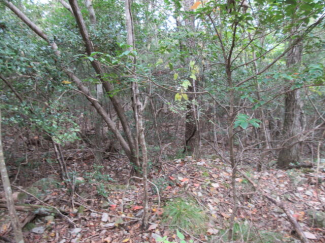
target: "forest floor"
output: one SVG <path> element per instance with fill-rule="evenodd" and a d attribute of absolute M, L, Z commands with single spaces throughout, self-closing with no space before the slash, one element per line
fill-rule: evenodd
<path fill-rule="evenodd" d="M 151 167 L 149 201 L 150 206 L 149 229 L 144 232 L 141 227 L 143 189 L 142 180 L 130 176 L 130 167 L 124 157 L 116 157 L 105 163 L 95 165 L 92 155 L 81 150 L 66 150 L 66 159 L 71 178 L 74 178 L 74 194 L 59 179 L 57 166 L 52 154 L 38 155 L 19 166 L 14 163 L 8 166 L 14 186 L 17 208 L 20 219 L 24 226 L 24 235 L 27 243 L 45 242 L 74 243 L 78 242 L 101 243 L 156 243 L 158 238 L 166 236 L 165 242 L 181 242 L 178 236 L 185 235 L 185 242 L 299 242 L 286 214 L 262 195 L 264 194 L 281 201 L 298 222 L 310 242 L 325 242 L 325 228 L 313 225 L 308 214 L 309 209 L 325 212 L 325 164 L 322 162 L 318 171 L 314 168 L 304 169 L 278 170 L 271 167 L 260 172 L 256 172 L 253 164 L 242 164 L 238 166 L 240 172 L 237 173 L 236 184 L 239 206 L 234 220 L 233 237 L 232 241 L 227 240 L 228 232 L 233 206 L 231 180 L 232 171 L 230 165 L 224 163 L 215 155 L 208 156 L 204 159 L 194 160 L 190 158 L 162 161 L 160 168 Z M 12 239 L 12 232 L 5 208 L 4 197 L 0 201 L 0 236 L 4 239 Z M 257 190 L 250 184 L 249 179 L 257 185 Z M 4 195 L 0 187 L 0 196 Z"/>

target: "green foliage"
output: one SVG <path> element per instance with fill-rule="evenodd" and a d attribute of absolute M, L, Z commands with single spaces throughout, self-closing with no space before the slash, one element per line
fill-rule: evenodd
<path fill-rule="evenodd" d="M 164 206 L 163 222 L 171 227 L 179 227 L 187 231 L 193 232 L 197 234 L 204 232 L 206 229 L 206 222 L 207 218 L 205 212 L 199 207 L 197 205 L 193 200 L 187 199 L 177 198 L 167 203 L 165 207 Z"/>
<path fill-rule="evenodd" d="M 108 197 L 109 193 L 106 187 L 106 183 L 114 180 L 110 177 L 110 175 L 102 173 L 102 171 L 104 168 L 104 166 L 95 164 L 93 166 L 93 172 L 89 172 L 85 173 L 85 179 L 86 179 L 91 183 L 95 184 L 97 190 L 97 194 L 104 197 Z"/>
<path fill-rule="evenodd" d="M 258 119 L 251 118 L 253 119 L 251 119 L 248 115 L 239 113 L 237 116 L 237 118 L 235 122 L 234 123 L 234 128 L 241 127 L 244 129 L 247 129 L 249 125 L 252 125 L 254 127 L 259 127 L 258 123 L 262 122 Z"/>
<path fill-rule="evenodd" d="M 89 173 L 86 173 L 86 179 L 91 180 L 93 180 L 101 182 L 106 182 L 113 181 L 113 179 L 107 174 L 103 174 L 102 171 L 104 168 L 104 166 L 95 164 L 93 164 L 93 172 Z"/>

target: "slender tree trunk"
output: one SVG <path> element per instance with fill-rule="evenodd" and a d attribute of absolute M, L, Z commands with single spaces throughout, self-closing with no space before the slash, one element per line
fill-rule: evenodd
<path fill-rule="evenodd" d="M 185 132 L 185 145 L 184 152 L 189 155 L 193 155 L 193 157 L 197 159 L 200 155 L 198 126 L 198 122 L 196 110 L 196 104 L 193 103 L 196 98 L 194 94 L 188 94 L 188 102 L 186 111 Z M 191 31 L 195 31 L 195 19 L 193 15 L 185 19 L 185 26 Z M 191 50 L 195 49 L 195 43 L 193 38 L 188 38 L 186 41 L 186 48 L 183 48 L 181 43 L 181 52 L 184 49 Z M 188 92 L 197 92 L 197 83 L 198 85 L 197 79 L 189 78 L 191 84 L 188 88 Z M 193 0 L 184 0 L 184 11 L 191 11 L 191 7 L 193 6 L 194 2 Z M 194 60 L 193 53 L 188 53 L 190 57 L 186 59 L 182 58 L 184 62 L 184 66 Z"/>
<path fill-rule="evenodd" d="M 144 188 L 144 199 L 143 203 L 144 211 L 142 222 L 142 227 L 147 230 L 148 224 L 149 212 L 148 197 L 148 178 L 147 180 L 148 172 L 148 167 L 147 148 L 145 138 L 144 126 L 143 119 L 143 112 L 145 107 L 146 101 L 143 105 L 140 100 L 140 94 L 137 79 L 135 65 L 132 70 L 133 72 L 133 81 L 132 85 L 133 97 L 133 104 L 136 123 L 137 136 L 136 137 L 136 143 L 141 149 L 141 156 L 142 172 Z M 129 48 L 130 51 L 133 51 L 135 47 L 135 43 L 134 26 L 132 15 L 132 11 L 131 6 L 132 0 L 125 0 L 126 21 L 127 27 L 127 43 L 130 47 Z M 139 151 L 140 149 L 136 147 L 137 155 L 137 159 L 140 159 Z M 136 64 L 136 57 L 131 57 L 134 65 Z"/>
<path fill-rule="evenodd" d="M 87 8 L 89 13 L 90 19 L 92 25 L 96 25 L 97 21 L 96 19 L 96 15 L 92 4 L 92 0 L 85 0 L 85 4 Z"/>
<path fill-rule="evenodd" d="M 300 138 L 299 134 L 303 131 L 303 109 L 302 111 L 303 104 L 300 95 L 300 90 L 297 89 L 286 93 L 285 98 L 285 109 L 283 131 L 282 131 L 284 143 L 283 142 L 283 147 L 280 151 L 278 158 L 277 164 L 278 168 L 284 169 L 288 168 L 290 163 L 298 163 L 300 160 L 300 143 L 298 142 Z M 302 44 L 298 44 L 292 48 L 288 54 L 287 59 L 287 68 L 289 69 L 299 65 L 301 61 L 302 50 L 303 48 Z M 290 88 L 289 86 L 288 92 Z"/>
<path fill-rule="evenodd" d="M 13 229 L 14 231 L 14 236 L 16 243 L 24 243 L 23 235 L 22 231 L 18 217 L 16 213 L 14 202 L 12 195 L 12 192 L 8 174 L 6 167 L 4 158 L 2 142 L 1 135 L 1 110 L 0 113 L 0 169 L 2 182 L 5 194 L 7 205 L 7 206 L 11 220 Z"/>

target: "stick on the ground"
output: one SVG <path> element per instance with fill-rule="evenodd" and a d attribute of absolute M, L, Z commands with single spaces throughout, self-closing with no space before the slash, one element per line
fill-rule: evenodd
<path fill-rule="evenodd" d="M 283 210 L 283 211 L 286 215 L 289 221 L 293 227 L 296 231 L 297 235 L 299 239 L 302 243 L 307 243 L 309 242 L 305 235 L 304 234 L 301 227 L 297 221 L 291 214 L 282 202 L 271 197 L 262 191 L 260 191 L 263 197 L 267 198 L 268 200 Z M 248 177 L 243 173 L 244 172 L 239 171 L 253 186 L 256 190 L 258 188 L 256 184 Z"/>

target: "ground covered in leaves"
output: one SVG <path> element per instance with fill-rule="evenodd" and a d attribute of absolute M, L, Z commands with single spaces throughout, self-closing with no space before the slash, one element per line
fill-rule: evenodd
<path fill-rule="evenodd" d="M 196 161 L 190 158 L 180 159 L 161 162 L 160 168 L 152 167 L 150 175 L 150 208 L 150 229 L 143 231 L 141 226 L 143 191 L 141 179 L 130 175 L 130 168 L 124 157 L 112 159 L 108 164 L 95 165 L 84 159 L 85 155 L 77 151 L 66 158 L 73 179 L 74 193 L 61 182 L 56 171 L 49 169 L 40 174 L 45 178 L 32 181 L 27 178 L 19 187 L 14 187 L 18 213 L 23 226 L 26 242 L 45 242 L 74 243 L 78 242 L 101 243 L 118 243 L 122 242 L 137 243 L 154 243 L 164 236 L 166 242 L 180 242 L 178 231 L 185 236 L 185 242 L 298 242 L 293 228 L 282 210 L 263 197 L 261 192 L 283 202 L 290 212 L 299 223 L 310 242 L 325 242 L 325 219 L 313 220 L 310 214 L 316 211 L 321 213 L 325 211 L 325 177 L 324 162 L 318 169 L 296 169 L 285 171 L 270 168 L 257 173 L 251 165 L 240 165 L 236 180 L 239 205 L 233 229 L 233 238 L 228 241 L 228 233 L 233 206 L 231 180 L 232 171 L 230 166 L 222 162 L 218 157 L 214 156 Z M 0 235 L 4 240 L 12 238 L 12 233 L 4 202 L 3 194 L 1 194 L 0 222 Z M 251 179 L 259 187 L 256 191 L 249 181 Z M 17 173 L 18 168 L 14 168 L 11 173 Z M 25 168 L 19 168 L 21 174 Z M 82 157 L 82 161 L 77 160 Z"/>

